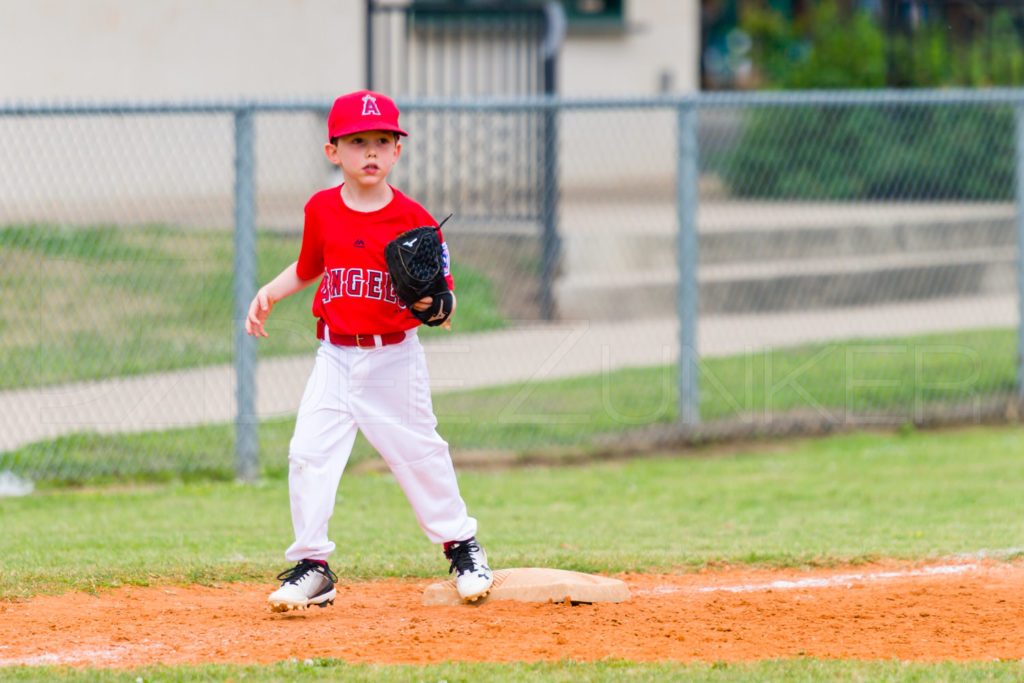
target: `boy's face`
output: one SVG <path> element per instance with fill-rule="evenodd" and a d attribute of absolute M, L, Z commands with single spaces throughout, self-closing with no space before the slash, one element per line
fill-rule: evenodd
<path fill-rule="evenodd" d="M 400 155 L 401 145 L 392 131 L 366 131 L 343 136 L 336 140 L 336 144 L 328 143 L 325 148 L 326 155 L 331 162 L 340 166 L 347 182 L 353 182 L 367 187 L 379 184 L 385 181 L 388 174 Z"/>

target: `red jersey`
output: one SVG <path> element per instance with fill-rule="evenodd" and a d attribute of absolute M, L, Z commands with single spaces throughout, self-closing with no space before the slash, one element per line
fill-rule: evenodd
<path fill-rule="evenodd" d="M 381 209 L 370 212 L 353 211 L 341 199 L 340 186 L 318 192 L 306 203 L 303 239 L 297 266 L 297 276 L 302 279 L 311 279 L 319 275 L 323 276 L 313 301 L 312 314 L 324 320 L 330 330 L 338 334 L 355 335 L 383 334 L 406 330 L 420 325 L 420 321 L 411 315 L 395 295 L 387 269 L 384 254 L 386 244 L 403 232 L 419 226 L 438 226 L 436 222 L 422 206 L 393 187 L 393 200 Z M 449 286 L 453 287 L 446 244 L 440 235 L 444 249 L 444 270 Z"/>

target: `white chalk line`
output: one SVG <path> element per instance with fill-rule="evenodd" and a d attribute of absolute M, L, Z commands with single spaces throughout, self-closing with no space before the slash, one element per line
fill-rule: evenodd
<path fill-rule="evenodd" d="M 18 665 L 31 666 L 73 664 L 115 660 L 129 649 L 124 647 L 116 647 L 105 650 L 81 650 L 56 653 L 47 653 L 17 658 L 0 658 L 0 667 Z"/>
<path fill-rule="evenodd" d="M 757 584 L 743 584 L 727 586 L 708 586 L 688 587 L 660 586 L 647 590 L 632 591 L 634 595 L 653 594 L 666 594 L 682 592 L 695 592 L 699 593 L 720 592 L 742 593 L 769 590 L 787 590 L 809 588 L 849 587 L 856 583 L 923 576 L 950 575 L 968 572 L 980 568 L 979 564 L 958 564 L 956 565 L 943 565 L 919 569 L 866 573 L 855 573 L 795 580 L 778 580 Z"/>
<path fill-rule="evenodd" d="M 141 650 L 150 651 L 154 648 L 143 645 L 132 645 L 130 646 L 115 646 L 104 649 L 92 649 L 70 650 L 58 652 L 51 652 L 23 657 L 9 658 L 0 657 L 0 668 L 8 666 L 46 666 L 109 663 L 117 663 L 127 654 L 137 655 Z"/>

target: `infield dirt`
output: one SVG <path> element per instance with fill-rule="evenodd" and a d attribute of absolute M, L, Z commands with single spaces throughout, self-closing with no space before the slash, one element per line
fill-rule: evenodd
<path fill-rule="evenodd" d="M 335 658 L 351 662 L 426 663 L 449 661 L 629 660 L 634 661 L 744 661 L 797 657 L 931 661 L 975 661 L 1024 658 L 1024 563 L 966 558 L 919 564 L 893 562 L 803 571 L 726 567 L 679 574 L 618 574 L 632 594 L 626 603 L 565 604 L 489 601 L 479 605 L 424 607 L 419 603 L 429 580 L 339 584 L 336 604 L 299 613 L 271 614 L 265 604 L 273 585 L 170 586 L 124 587 L 96 594 L 76 593 L 0 603 L 0 664 L 58 664 L 104 668 L 128 668 L 150 664 L 215 663 L 263 664 L 292 659 Z"/>

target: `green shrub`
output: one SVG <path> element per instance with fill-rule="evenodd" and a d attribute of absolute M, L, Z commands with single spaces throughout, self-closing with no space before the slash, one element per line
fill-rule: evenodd
<path fill-rule="evenodd" d="M 734 195 L 749 198 L 840 199 L 950 199 L 992 200 L 1012 198 L 1014 187 L 1014 118 L 1010 107 L 943 106 L 914 105 L 765 107 L 747 110 L 740 144 L 712 163 Z"/>
<path fill-rule="evenodd" d="M 1015 164 L 1015 129 L 1010 107 L 939 105 L 772 106 L 746 110 L 743 131 L 736 146 L 708 161 L 735 197 L 823 200 L 886 199 L 1006 200 L 1013 196 Z M 753 40 L 752 54 L 765 87 L 792 89 L 861 89 L 882 87 L 886 82 L 886 38 L 875 17 L 861 10 L 844 19 L 832 0 L 813 8 L 806 23 L 791 22 L 772 10 L 747 11 L 740 23 Z M 1008 13 L 1004 11 L 993 16 L 989 41 L 956 47 L 949 40 L 945 26 L 926 26 L 909 37 L 897 37 L 891 45 L 894 73 L 907 84 L 933 87 L 956 85 L 989 85 L 1021 82 L 1024 77 L 1024 50 Z"/>
<path fill-rule="evenodd" d="M 953 42 L 946 23 L 926 23 L 910 34 L 897 35 L 892 41 L 889 84 L 898 87 L 982 87 L 1020 85 L 1024 82 L 1024 44 L 1009 12 L 1002 8 L 994 13 L 988 23 L 977 31 L 978 39 L 966 44 Z"/>
<path fill-rule="evenodd" d="M 884 37 L 871 14 L 865 11 L 856 11 L 848 18 L 841 15 L 835 1 L 829 0 L 812 8 L 803 22 L 791 22 L 775 10 L 752 8 L 744 13 L 740 26 L 752 39 L 752 59 L 760 74 L 763 87 L 771 89 L 853 89 L 881 87 L 885 85 L 886 61 Z"/>
<path fill-rule="evenodd" d="M 761 87 L 767 89 L 856 89 L 886 87 L 975 87 L 1024 85 L 1024 40 L 1007 9 L 999 9 L 986 20 L 982 17 L 970 43 L 955 40 L 946 21 L 923 22 L 910 33 L 886 34 L 877 16 L 861 9 L 843 17 L 835 0 L 828 0 L 815 6 L 802 18 L 791 20 L 778 11 L 754 6 L 744 10 L 739 28 L 751 38 L 751 56 Z"/>

